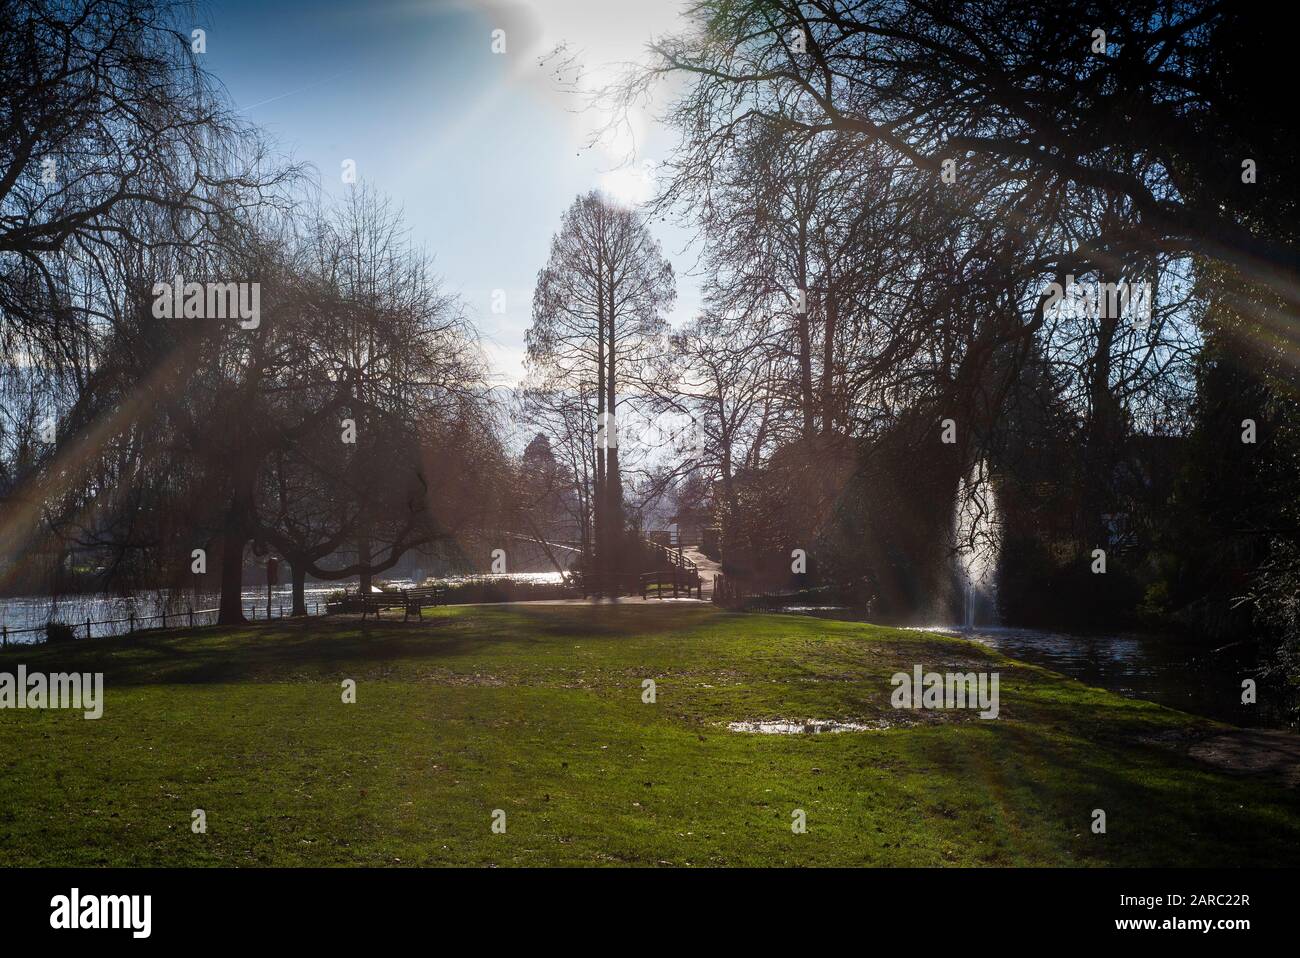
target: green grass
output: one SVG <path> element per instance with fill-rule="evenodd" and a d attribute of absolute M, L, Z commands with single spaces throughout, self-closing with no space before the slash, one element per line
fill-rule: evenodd
<path fill-rule="evenodd" d="M 418 624 L 318 620 L 192 633 L 160 633 L 1 653 L 0 669 L 104 671 L 107 705 L 99 722 L 69 711 L 0 710 L 0 863 L 8 865 L 1121 865 L 1300 864 L 1300 810 L 1296 795 L 1266 780 L 1225 776 L 1145 739 L 1207 723 L 1168 709 L 1111 695 L 948 637 L 793 616 L 725 614 L 701 606 L 667 603 L 644 606 L 441 607 Z M 932 670 L 997 670 L 1001 677 L 1001 715 L 992 722 L 958 711 L 906 713 L 909 724 L 872 732 L 787 736 L 731 733 L 727 721 L 764 718 L 899 719 L 889 705 L 889 676 L 919 663 Z M 341 681 L 358 682 L 358 704 L 341 703 Z M 1107 835 L 1091 834 L 1092 809 L 1107 812 Z M 207 834 L 191 833 L 191 810 L 206 810 Z M 807 834 L 791 832 L 791 811 L 807 812 Z M 493 808 L 507 812 L 505 835 L 490 831 Z M 641 702 L 645 678 L 657 681 L 657 703 Z"/>

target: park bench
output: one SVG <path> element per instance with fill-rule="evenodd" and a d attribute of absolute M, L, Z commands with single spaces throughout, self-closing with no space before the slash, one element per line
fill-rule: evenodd
<path fill-rule="evenodd" d="M 372 611 L 378 618 L 384 609 L 403 608 L 405 621 L 412 613 L 422 619 L 422 609 L 427 606 L 434 606 L 441 603 L 446 591 L 443 586 L 417 588 L 391 592 L 383 592 L 360 596 L 363 618 Z"/>
<path fill-rule="evenodd" d="M 418 618 L 422 618 L 422 609 L 427 606 L 435 606 L 442 603 L 446 590 L 443 586 L 426 587 L 404 590 L 400 593 L 405 599 L 405 609 L 404 620 L 414 612 Z"/>
<path fill-rule="evenodd" d="M 393 592 L 380 592 L 366 595 L 359 595 L 359 601 L 362 609 L 363 619 L 372 612 L 378 617 L 383 609 L 405 608 L 407 602 L 401 593 Z"/>

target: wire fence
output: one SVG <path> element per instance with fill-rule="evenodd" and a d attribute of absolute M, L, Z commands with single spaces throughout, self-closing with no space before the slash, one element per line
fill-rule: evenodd
<path fill-rule="evenodd" d="M 22 628 L 12 628 L 0 625 L 0 647 L 8 647 L 12 636 L 35 633 L 46 633 L 51 625 L 63 625 L 72 630 L 74 637 L 84 629 L 84 638 L 94 637 L 93 627 L 127 624 L 127 629 L 106 633 L 100 632 L 97 637 L 103 638 L 132 633 L 152 628 L 161 629 L 186 626 L 191 628 L 201 625 L 214 625 L 219 609 L 186 609 L 188 610 L 139 615 L 132 612 L 125 617 L 98 620 L 87 617 L 82 621 L 73 622 L 52 619 L 44 624 Z M 277 605 L 256 606 L 244 609 L 251 622 L 258 620 L 259 607 L 264 609 L 263 619 L 282 618 L 287 615 L 284 602 L 279 602 L 277 615 L 272 613 L 277 609 Z M 308 615 L 327 615 L 327 606 L 325 602 L 315 600 L 306 602 Z M 214 617 L 209 621 L 196 621 L 197 617 Z M 159 621 L 158 626 L 149 626 L 145 623 Z"/>

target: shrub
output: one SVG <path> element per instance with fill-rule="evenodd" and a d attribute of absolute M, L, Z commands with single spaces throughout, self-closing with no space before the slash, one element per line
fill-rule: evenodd
<path fill-rule="evenodd" d="M 46 641 L 51 643 L 60 642 L 69 642 L 75 639 L 75 632 L 73 626 L 66 623 L 56 622 L 50 621 L 46 627 Z"/>

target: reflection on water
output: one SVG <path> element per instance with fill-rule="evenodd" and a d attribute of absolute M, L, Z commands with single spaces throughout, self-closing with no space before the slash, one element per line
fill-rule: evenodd
<path fill-rule="evenodd" d="M 1242 680 L 1256 677 L 1257 661 L 1253 645 L 1238 645 L 1218 650 L 1174 636 L 1154 634 L 1072 634 L 1020 628 L 977 627 L 970 630 L 937 629 L 933 630 L 968 638 L 1008 656 L 1045 667 L 1092 685 L 1130 697 L 1146 699 L 1191 713 L 1245 726 L 1283 725 L 1282 709 L 1261 683 L 1256 705 L 1242 705 Z"/>
<path fill-rule="evenodd" d="M 457 584 L 467 582 L 509 582 L 533 584 L 560 584 L 566 577 L 558 571 L 548 572 L 523 572 L 492 574 L 482 574 L 463 576 L 438 577 L 424 579 L 424 584 Z"/>

